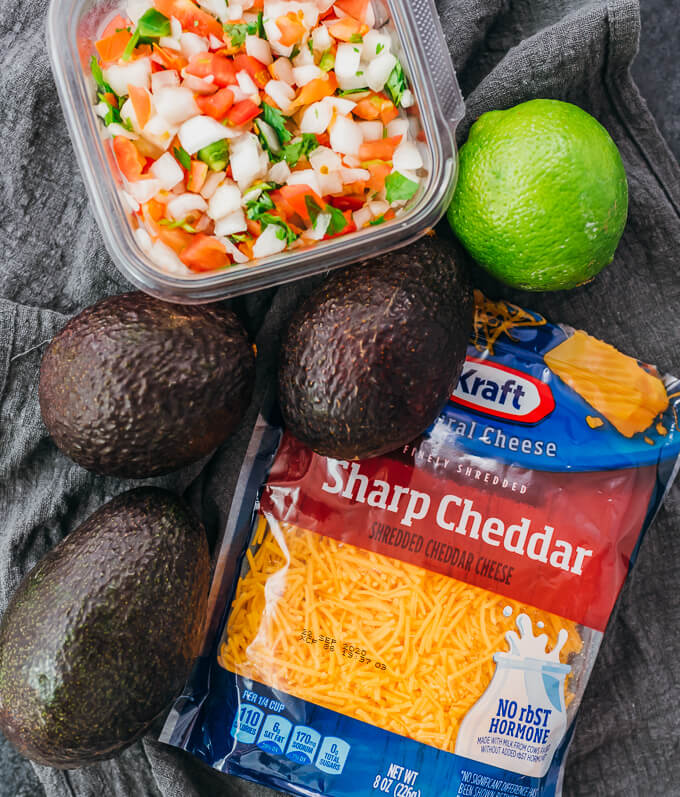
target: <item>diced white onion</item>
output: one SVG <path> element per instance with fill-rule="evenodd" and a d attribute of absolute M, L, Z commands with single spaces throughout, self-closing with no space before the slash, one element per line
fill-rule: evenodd
<path fill-rule="evenodd" d="M 315 171 L 319 173 L 327 173 L 333 171 L 339 171 L 342 167 L 342 162 L 339 155 L 331 149 L 323 146 L 319 146 L 310 153 L 309 158 L 310 164 Z"/>
<path fill-rule="evenodd" d="M 388 202 L 381 200 L 376 200 L 368 202 L 368 208 L 375 218 L 381 216 L 389 210 L 390 206 Z"/>
<path fill-rule="evenodd" d="M 234 96 L 234 104 L 238 103 L 246 99 L 249 99 L 255 103 L 256 99 L 254 95 L 249 95 L 245 92 L 236 84 L 233 84 L 228 87 L 232 92 Z"/>
<path fill-rule="evenodd" d="M 362 89 L 367 87 L 367 79 L 365 70 L 359 70 L 360 73 L 347 77 L 337 77 L 338 86 L 341 90 L 346 91 L 362 88 Z"/>
<path fill-rule="evenodd" d="M 322 53 L 329 49 L 333 42 L 326 26 L 321 25 L 312 31 L 312 37 L 313 47 L 315 51 Z"/>
<path fill-rule="evenodd" d="M 363 227 L 371 221 L 372 217 L 372 213 L 368 207 L 363 207 L 353 212 L 353 220 L 358 230 L 362 229 Z"/>
<path fill-rule="evenodd" d="M 134 235 L 141 250 L 146 254 L 150 254 L 152 246 L 152 241 L 151 237 L 146 229 L 142 227 L 139 227 L 134 230 Z"/>
<path fill-rule="evenodd" d="M 189 88 L 180 87 L 162 89 L 154 94 L 154 101 L 157 112 L 169 122 L 172 124 L 180 124 L 190 118 L 199 115 L 200 111 L 195 101 L 193 93 Z"/>
<path fill-rule="evenodd" d="M 412 170 L 416 171 L 423 166 L 423 161 L 420 153 L 415 143 L 407 141 L 402 141 L 394 152 L 393 159 L 393 168 L 402 173 L 405 170 Z"/>
<path fill-rule="evenodd" d="M 322 194 L 317 175 L 313 169 L 307 169 L 291 172 L 286 182 L 289 185 L 307 185 L 320 196 Z"/>
<path fill-rule="evenodd" d="M 357 74 L 360 65 L 361 49 L 359 45 L 350 43 L 343 42 L 338 45 L 335 60 L 335 73 L 338 79 L 345 78 L 349 78 Z"/>
<path fill-rule="evenodd" d="M 215 84 L 213 75 L 209 75 L 204 78 L 200 78 L 196 76 L 186 73 L 182 83 L 182 88 L 188 89 L 196 94 L 205 95 L 209 95 L 215 93 L 219 87 Z"/>
<path fill-rule="evenodd" d="M 284 161 L 280 161 L 270 168 L 267 176 L 268 180 L 280 185 L 285 183 L 291 173 L 289 165 Z"/>
<path fill-rule="evenodd" d="M 180 37 L 183 31 L 182 26 L 178 19 L 173 16 L 170 18 L 171 30 L 171 34 L 172 38 L 179 40 Z"/>
<path fill-rule="evenodd" d="M 253 247 L 253 255 L 257 258 L 264 257 L 282 252 L 286 247 L 286 242 L 285 235 L 280 239 L 277 234 L 285 233 L 284 228 L 278 225 L 271 224 L 267 226 L 260 236 L 257 239 Z"/>
<path fill-rule="evenodd" d="M 215 225 L 215 235 L 219 237 L 225 237 L 228 235 L 236 234 L 247 230 L 247 222 L 242 208 L 239 207 L 231 213 L 218 220 Z"/>
<path fill-rule="evenodd" d="M 167 205 L 167 211 L 174 220 L 182 220 L 190 213 L 196 211 L 204 212 L 208 207 L 206 202 L 200 195 L 193 193 L 186 193 L 171 200 Z"/>
<path fill-rule="evenodd" d="M 257 124 L 269 147 L 275 154 L 280 152 L 282 148 L 280 141 L 276 132 L 268 123 L 258 118 Z"/>
<path fill-rule="evenodd" d="M 280 57 L 275 60 L 272 69 L 273 75 L 275 79 L 282 81 L 290 85 L 295 83 L 292 66 L 288 58 Z"/>
<path fill-rule="evenodd" d="M 128 207 L 133 213 L 137 213 L 140 209 L 140 205 L 134 197 L 126 191 L 122 190 L 121 193 L 124 201 Z"/>
<path fill-rule="evenodd" d="M 244 191 L 255 179 L 266 175 L 268 168 L 268 157 L 264 155 L 265 161 L 260 157 L 263 153 L 256 137 L 252 134 L 246 133 L 238 138 L 231 150 L 230 159 L 234 180 L 238 183 L 240 190 Z"/>
<path fill-rule="evenodd" d="M 403 92 L 400 103 L 401 107 L 406 108 L 410 107 L 414 104 L 415 100 L 413 94 L 409 88 Z"/>
<path fill-rule="evenodd" d="M 402 135 L 402 142 L 408 138 L 410 131 L 410 125 L 408 119 L 402 118 L 396 118 L 389 122 L 387 126 L 387 137 L 393 137 L 398 135 Z"/>
<path fill-rule="evenodd" d="M 180 87 L 180 78 L 179 73 L 175 70 L 164 70 L 157 72 L 151 74 L 151 89 L 154 94 L 163 89 Z"/>
<path fill-rule="evenodd" d="M 109 132 L 111 136 L 116 137 L 121 136 L 128 139 L 133 141 L 137 140 L 139 136 L 133 132 L 129 131 L 128 129 L 117 123 L 112 123 L 105 129 Z"/>
<path fill-rule="evenodd" d="M 321 240 L 326 233 L 332 218 L 331 214 L 323 212 L 324 213 L 319 213 L 312 228 L 305 233 L 305 237 L 311 240 Z"/>
<path fill-rule="evenodd" d="M 150 86 L 151 66 L 151 62 L 148 57 L 144 57 L 123 65 L 114 64 L 103 71 L 104 77 L 107 82 L 118 96 L 126 96 L 128 93 L 128 85 L 131 85 L 148 89 Z"/>
<path fill-rule="evenodd" d="M 319 134 L 324 133 L 330 123 L 333 115 L 333 108 L 327 104 L 320 102 L 316 102 L 309 105 L 303 114 L 300 124 L 300 131 L 303 133 L 312 133 Z"/>
<path fill-rule="evenodd" d="M 337 116 L 330 132 L 330 140 L 331 148 L 337 152 L 357 155 L 360 147 L 363 142 L 363 135 L 357 123 L 343 116 Z"/>
<path fill-rule="evenodd" d="M 202 197 L 207 200 L 211 199 L 217 189 L 224 179 L 225 177 L 225 172 L 221 171 L 222 172 L 211 172 L 208 176 L 200 192 L 199 192 Z"/>
<path fill-rule="evenodd" d="M 221 49 L 225 46 L 225 42 L 219 39 L 211 33 L 209 37 L 210 50 L 213 51 Z"/>
<path fill-rule="evenodd" d="M 181 46 L 179 40 L 171 37 L 161 37 L 159 40 L 159 45 L 164 48 L 172 50 L 177 52 L 181 52 Z"/>
<path fill-rule="evenodd" d="M 340 171 L 331 171 L 326 174 L 322 173 L 318 174 L 318 181 L 321 190 L 319 192 L 322 196 L 342 193 L 343 189 L 343 183 Z"/>
<path fill-rule="evenodd" d="M 209 40 L 192 32 L 184 32 L 180 37 L 180 42 L 182 54 L 189 59 L 194 55 L 205 52 L 209 50 Z"/>
<path fill-rule="evenodd" d="M 370 179 L 370 172 L 367 170 L 359 168 L 342 168 L 340 173 L 342 177 L 343 183 L 350 183 L 364 181 Z"/>
<path fill-rule="evenodd" d="M 345 154 L 342 158 L 343 164 L 348 168 L 357 168 L 361 167 L 361 161 L 358 156 Z"/>
<path fill-rule="evenodd" d="M 247 71 L 241 70 L 236 75 L 237 84 L 243 93 L 248 96 L 258 93 L 258 88 Z"/>
<path fill-rule="evenodd" d="M 167 272 L 179 275 L 189 275 L 191 272 L 182 262 L 176 253 L 168 246 L 161 241 L 156 241 L 149 252 L 149 256 L 158 267 Z"/>
<path fill-rule="evenodd" d="M 232 213 L 241 207 L 242 195 L 237 185 L 231 181 L 224 181 L 217 189 L 211 198 L 208 205 L 208 215 L 215 220 L 219 220 Z"/>
<path fill-rule="evenodd" d="M 267 66 L 273 62 L 273 58 L 270 46 L 266 40 L 254 35 L 247 35 L 245 41 L 246 51 L 247 55 L 251 56 Z"/>
<path fill-rule="evenodd" d="M 164 139 L 168 137 L 173 137 L 179 128 L 172 124 L 159 114 L 154 114 L 145 127 L 143 133 L 145 137 L 153 139 Z"/>
<path fill-rule="evenodd" d="M 127 15 L 133 24 L 136 25 L 141 17 L 147 10 L 153 6 L 152 0 L 128 0 L 127 5 Z"/>
<path fill-rule="evenodd" d="M 366 62 L 370 62 L 382 53 L 391 51 L 391 41 L 388 34 L 375 30 L 369 30 L 363 38 L 362 49 L 362 59 Z"/>
<path fill-rule="evenodd" d="M 325 105 L 327 105 L 335 109 L 338 114 L 345 116 L 351 112 L 356 106 L 356 102 L 345 98 L 329 97 L 325 97 L 321 102 Z"/>
<path fill-rule="evenodd" d="M 162 188 L 169 191 L 183 181 L 184 177 L 184 172 L 173 156 L 167 152 L 151 165 L 150 171 L 160 182 Z"/>
<path fill-rule="evenodd" d="M 289 108 L 290 104 L 295 96 L 295 92 L 290 85 L 282 81 L 274 80 L 269 80 L 265 87 L 265 92 L 282 111 L 286 112 Z"/>
<path fill-rule="evenodd" d="M 109 111 L 109 107 L 106 103 L 102 101 L 94 106 L 94 110 L 96 115 L 103 119 L 106 117 Z"/>
<path fill-rule="evenodd" d="M 121 119 L 125 122 L 129 122 L 132 126 L 134 132 L 139 134 L 140 129 L 133 103 L 130 99 L 127 99 L 120 108 Z"/>
<path fill-rule="evenodd" d="M 153 198 L 161 189 L 160 181 L 152 178 L 147 178 L 132 182 L 128 182 L 128 191 L 140 205 L 144 204 Z"/>
<path fill-rule="evenodd" d="M 374 91 L 380 91 L 382 90 L 397 62 L 396 57 L 389 52 L 384 51 L 370 62 L 366 70 L 366 77 L 367 85 Z"/>
<path fill-rule="evenodd" d="M 227 21 L 227 4 L 226 0 L 197 0 L 198 4 L 205 10 L 217 17 L 223 23 Z"/>
<path fill-rule="evenodd" d="M 228 7 L 227 12 L 227 19 L 231 21 L 241 19 L 243 15 L 243 6 L 238 4 L 231 3 Z"/>
<path fill-rule="evenodd" d="M 240 264 L 246 263 L 249 259 L 247 255 L 240 251 L 236 245 L 227 237 L 218 238 L 223 244 L 235 263 Z"/>
<path fill-rule="evenodd" d="M 313 55 L 304 43 L 300 48 L 299 52 L 292 60 L 293 67 L 296 68 L 313 65 L 314 63 L 314 57 Z"/>
<path fill-rule="evenodd" d="M 217 141 L 227 138 L 233 138 L 240 134 L 235 129 L 224 126 L 211 117 L 205 116 L 196 116 L 183 123 L 179 130 L 178 135 L 182 146 L 189 155 L 193 155 L 201 149 Z"/>
<path fill-rule="evenodd" d="M 322 70 L 317 66 L 313 64 L 292 68 L 295 83 L 299 86 L 303 86 L 315 79 L 316 79 L 322 76 Z"/>
<path fill-rule="evenodd" d="M 373 141 L 382 139 L 383 135 L 383 124 L 379 121 L 360 121 L 358 123 L 365 141 Z"/>

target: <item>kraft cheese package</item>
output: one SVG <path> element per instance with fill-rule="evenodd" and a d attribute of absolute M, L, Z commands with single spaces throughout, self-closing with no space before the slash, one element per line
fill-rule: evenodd
<path fill-rule="evenodd" d="M 160 740 L 184 748 L 219 770 L 300 795 L 392 795 L 398 797 L 461 795 L 552 797 L 561 793 L 563 766 L 576 715 L 606 625 L 642 538 L 676 473 L 680 448 L 677 412 L 680 383 L 583 332 L 549 323 L 540 315 L 477 295 L 475 326 L 459 385 L 434 424 L 419 438 L 388 455 L 351 463 L 317 455 L 282 429 L 275 406 L 266 406 L 257 424 L 217 560 L 206 646 L 186 688 L 171 712 Z"/>

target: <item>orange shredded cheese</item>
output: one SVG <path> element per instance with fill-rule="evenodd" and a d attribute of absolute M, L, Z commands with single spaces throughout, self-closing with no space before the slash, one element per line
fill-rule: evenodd
<path fill-rule="evenodd" d="M 552 648 L 562 627 L 569 633 L 559 658 L 565 663 L 582 650 L 582 641 L 576 623 L 460 581 L 295 527 L 277 524 L 272 532 L 261 515 L 236 591 L 228 624 L 220 649 L 219 662 L 224 668 L 311 702 L 440 749 L 453 751 L 460 721 L 485 690 L 494 674 L 493 653 L 509 650 L 504 635 L 514 627 L 518 613 L 525 612 L 547 635 Z M 567 681 L 567 703 L 572 698 Z"/>

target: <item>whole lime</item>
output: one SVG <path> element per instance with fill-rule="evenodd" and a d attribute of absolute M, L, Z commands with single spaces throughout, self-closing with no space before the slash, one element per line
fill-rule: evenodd
<path fill-rule="evenodd" d="M 567 289 L 589 281 L 612 260 L 627 219 L 628 191 L 625 171 L 618 149 L 605 128 L 589 114 L 574 104 L 539 98 L 503 111 L 485 112 L 472 127 L 466 143 L 461 149 L 459 182 L 447 215 L 451 227 L 471 255 L 495 277 L 513 287 L 538 291 Z"/>

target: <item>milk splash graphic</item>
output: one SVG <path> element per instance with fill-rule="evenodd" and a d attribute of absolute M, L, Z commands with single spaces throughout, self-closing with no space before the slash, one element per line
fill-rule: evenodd
<path fill-rule="evenodd" d="M 511 650 L 494 654 L 496 668 L 493 678 L 483 694 L 467 713 L 460 726 L 454 753 L 520 774 L 542 778 L 548 770 L 555 751 L 561 742 L 567 727 L 567 720 L 564 693 L 565 680 L 572 667 L 559 662 L 559 655 L 568 637 L 566 630 L 560 630 L 556 644 L 550 651 L 546 651 L 548 636 L 544 633 L 534 636 L 531 618 L 522 612 L 515 621 L 518 631 L 510 630 L 505 636 Z M 507 617 L 511 616 L 512 609 L 507 606 L 503 613 Z"/>

